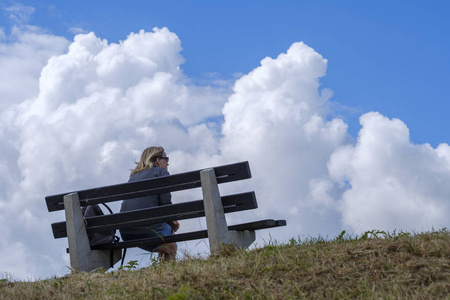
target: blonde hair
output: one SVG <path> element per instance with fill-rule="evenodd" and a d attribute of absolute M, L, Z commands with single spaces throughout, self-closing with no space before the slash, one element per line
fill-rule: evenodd
<path fill-rule="evenodd" d="M 157 157 L 158 157 L 162 156 L 164 152 L 164 148 L 160 146 L 151 146 L 153 147 L 146 148 L 143 152 L 142 154 L 139 162 L 136 162 L 136 166 L 132 171 L 131 169 L 130 177 L 134 174 L 153 167 Z"/>

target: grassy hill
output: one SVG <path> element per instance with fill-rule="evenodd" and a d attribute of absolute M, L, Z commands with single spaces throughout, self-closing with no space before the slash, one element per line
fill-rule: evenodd
<path fill-rule="evenodd" d="M 106 273 L 89 273 L 75 272 L 64 277 L 34 282 L 20 282 L 4 279 L 0 281 L 0 299 L 121 299 L 125 298 L 138 299 L 450 299 L 450 232 L 443 230 L 416 234 L 402 233 L 366 232 L 363 236 L 351 238 L 343 234 L 333 240 L 327 241 L 321 238 L 302 240 L 293 239 L 286 244 L 271 244 L 259 249 L 248 251 L 231 251 L 220 257 L 200 258 L 191 257 L 172 263 L 155 264 L 144 268 L 135 269 L 135 262 L 129 262 L 122 270 Z"/>

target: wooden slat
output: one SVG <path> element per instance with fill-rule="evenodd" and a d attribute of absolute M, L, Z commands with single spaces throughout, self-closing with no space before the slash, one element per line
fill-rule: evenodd
<path fill-rule="evenodd" d="M 207 238 L 208 236 L 207 230 L 202 230 L 194 232 L 177 234 L 161 238 L 161 237 L 143 239 L 139 240 L 133 240 L 115 243 L 96 246 L 91 248 L 94 250 L 119 249 L 137 247 L 144 245 L 157 245 L 163 243 L 168 243 L 186 241 Z M 282 226 L 286 226 L 286 220 L 278 220 L 268 219 L 266 220 L 256 221 L 243 224 L 228 226 L 228 230 L 236 230 L 240 231 L 247 230 L 256 230 L 265 229 Z"/>
<path fill-rule="evenodd" d="M 282 226 L 286 226 L 286 220 L 264 220 L 260 221 L 252 222 L 247 223 L 234 225 L 230 226 L 229 227 L 230 230 L 242 231 L 247 230 L 257 230 L 269 228 Z"/>
<path fill-rule="evenodd" d="M 85 206 L 92 204 L 104 203 L 141 197 L 163 193 L 183 190 L 200 187 L 200 170 L 188 172 L 133 182 L 107 186 L 78 191 L 81 206 Z M 214 168 L 218 183 L 222 183 L 252 178 L 248 162 L 241 162 L 233 164 L 216 167 Z M 50 212 L 64 209 L 63 197 L 71 192 L 55 195 L 45 197 L 48 210 Z"/>
<path fill-rule="evenodd" d="M 201 217 L 205 216 L 203 200 L 193 201 L 132 211 L 107 215 L 86 218 L 86 229 L 88 233 L 101 232 L 118 229 L 140 226 L 148 226 L 154 224 L 176 220 L 180 220 Z M 256 195 L 252 192 L 230 195 L 221 197 L 225 213 L 247 210 L 257 208 Z M 53 234 L 55 238 L 62 238 L 67 237 L 66 222 L 52 223 Z"/>

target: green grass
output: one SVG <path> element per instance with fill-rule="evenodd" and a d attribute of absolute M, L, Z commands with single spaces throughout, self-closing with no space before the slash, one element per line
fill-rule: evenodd
<path fill-rule="evenodd" d="M 0 299 L 121 299 L 125 298 L 136 299 L 450 299 L 450 232 L 445 229 L 424 233 L 387 233 L 379 231 L 370 231 L 359 237 L 348 237 L 344 232 L 333 240 L 325 240 L 324 238 L 292 239 L 286 244 L 271 243 L 262 248 L 249 251 L 228 251 L 225 256 L 204 258 L 191 257 L 171 263 L 156 264 L 148 267 L 136 269 L 136 262 L 130 262 L 121 270 L 108 273 L 93 273 L 73 272 L 68 276 L 33 282 L 19 282 L 4 279 L 0 281 Z"/>

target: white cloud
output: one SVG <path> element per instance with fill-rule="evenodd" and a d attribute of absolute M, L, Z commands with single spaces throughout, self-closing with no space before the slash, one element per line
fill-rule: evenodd
<path fill-rule="evenodd" d="M 71 27 L 70 29 L 69 27 L 69 32 L 70 32 L 75 35 L 88 33 L 87 31 L 80 27 Z"/>
<path fill-rule="evenodd" d="M 397 119 L 390 120 L 378 113 L 372 112 L 361 116 L 360 120 L 362 127 L 356 145 L 348 145 L 335 151 L 330 160 L 329 167 L 331 178 L 342 185 L 346 183 L 350 186 L 342 195 L 340 199 L 340 208 L 342 212 L 343 223 L 357 232 L 376 229 L 389 230 L 397 229 L 422 231 L 448 226 L 448 215 L 450 211 L 448 200 L 450 189 L 447 183 L 450 179 L 450 147 L 446 144 L 442 144 L 434 150 L 429 144 L 415 145 L 410 141 L 408 128 L 403 122 Z"/>
<path fill-rule="evenodd" d="M 32 245 L 30 241 L 35 233 L 32 229 L 34 224 L 27 221 L 37 219 L 32 216 L 34 212 L 32 208 L 28 208 L 27 200 L 35 196 L 34 191 L 26 189 L 20 184 L 23 173 L 18 166 L 17 162 L 21 156 L 20 150 L 22 141 L 20 139 L 21 133 L 24 128 L 17 124 L 17 109 L 19 105 L 26 106 L 25 100 L 36 96 L 39 91 L 39 74 L 51 56 L 63 53 L 69 42 L 63 38 L 49 35 L 34 27 L 24 26 L 20 28 L 14 26 L 10 35 L 4 37 L 0 42 L 0 64 L 2 68 L 0 75 L 0 147 L 2 155 L 0 159 L 0 170 L 3 174 L 0 178 L 0 205 L 1 209 L 0 224 L 3 229 L 1 252 L 2 257 L 7 258 L 0 263 L 0 273 L 7 272 L 23 278 L 39 273 L 34 262 L 35 253 L 31 251 Z M 19 192 L 24 195 L 24 202 L 14 201 Z M 22 236 L 23 232 L 28 232 L 28 236 Z M 39 162 L 39 156 L 34 158 Z"/>
<path fill-rule="evenodd" d="M 8 83 L 0 86 L 1 106 L 0 148 L 3 154 L 0 160 L 0 170 L 4 175 L 0 180 L 0 225 L 4 230 L 0 257 L 9 257 L 0 261 L 0 272 L 8 272 L 25 279 L 31 276 L 40 278 L 64 273 L 69 258 L 64 252 L 67 241 L 53 239 L 50 224 L 63 218 L 63 213 L 47 213 L 43 196 L 62 192 L 127 181 L 129 170 L 144 148 L 153 144 L 163 145 L 171 157 L 170 171 L 174 173 L 244 160 L 250 160 L 253 180 L 222 187 L 222 191 L 256 189 L 259 210 L 240 214 L 252 219 L 263 217 L 288 219 L 288 227 L 259 233 L 260 241 L 272 238 L 282 240 L 300 235 L 335 234 L 346 227 L 363 230 L 381 224 L 393 229 L 397 226 L 408 228 L 417 224 L 416 218 L 425 218 L 429 225 L 446 226 L 443 216 L 449 210 L 445 198 L 450 160 L 450 147 L 444 144 L 435 149 L 427 145 L 414 145 L 410 142 L 406 125 L 398 120 L 389 120 L 376 113 L 361 116 L 362 128 L 356 144 L 350 143 L 346 124 L 340 119 L 331 119 L 332 109 L 328 101 L 333 92 L 320 86 L 320 78 L 326 75 L 327 61 L 319 54 L 303 43 L 296 43 L 276 58 L 265 58 L 257 68 L 230 84 L 197 85 L 182 72 L 181 40 L 166 28 L 130 34 L 123 42 L 115 44 L 99 38 L 93 33 L 77 35 L 72 43 L 31 27 L 23 27 L 14 29 L 6 39 L 15 41 L 0 43 L 0 62 L 11 75 L 2 77 Z M 174 201 L 183 201 L 185 196 L 174 194 Z M 232 214 L 229 219 L 237 223 L 241 217 Z M 185 228 L 195 225 L 186 223 Z"/>
<path fill-rule="evenodd" d="M 16 24 L 23 24 L 27 23 L 31 15 L 33 14 L 35 10 L 33 7 L 27 6 L 24 5 L 19 3 L 15 3 L 14 5 L 6 7 L 3 7 L 3 9 L 7 15 L 9 19 L 10 19 Z"/>
<path fill-rule="evenodd" d="M 64 52 L 69 42 L 63 38 L 50 35 L 37 28 L 33 27 L 20 28 L 14 27 L 9 37 L 0 44 L 0 65 L 3 67 L 0 73 L 0 110 L 3 112 L 6 107 L 12 104 L 19 103 L 25 99 L 35 96 L 39 91 L 39 75 L 42 69 L 53 55 L 59 55 Z"/>
<path fill-rule="evenodd" d="M 325 75 L 327 61 L 311 48 L 302 43 L 295 43 L 284 53 L 279 55 L 276 59 L 266 58 L 261 61 L 261 66 L 255 69 L 249 74 L 236 81 L 233 94 L 225 105 L 223 111 L 225 118 L 221 148 L 222 155 L 232 160 L 248 159 L 251 163 L 252 170 L 260 204 L 259 212 L 269 217 L 287 218 L 290 230 L 286 231 L 284 236 L 321 232 L 331 225 L 325 220 L 305 208 L 310 179 L 326 173 L 326 164 L 330 155 L 334 149 L 345 141 L 347 126 L 341 119 L 327 120 L 329 90 L 319 90 L 320 84 L 319 79 Z M 320 218 L 323 222 L 317 222 Z"/>

